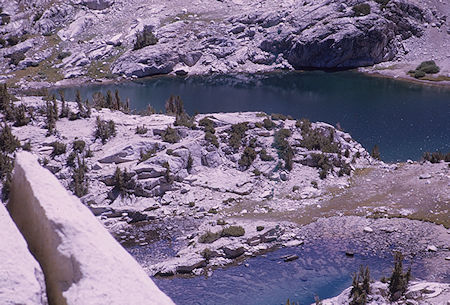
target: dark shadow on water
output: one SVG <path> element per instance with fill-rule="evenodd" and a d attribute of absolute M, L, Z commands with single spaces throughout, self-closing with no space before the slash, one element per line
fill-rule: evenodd
<path fill-rule="evenodd" d="M 298 119 L 306 117 L 313 121 L 323 121 L 334 125 L 338 123 L 369 151 L 375 144 L 379 145 L 383 161 L 393 161 L 420 158 L 424 151 L 450 151 L 450 90 L 446 88 L 426 86 L 384 78 L 372 77 L 351 71 L 337 72 L 309 71 L 305 72 L 273 73 L 250 75 L 245 74 L 204 76 L 172 77 L 167 76 L 116 84 L 80 87 L 82 98 L 91 98 L 93 92 L 118 89 L 122 99 L 129 98 L 133 109 L 145 109 L 149 104 L 159 111 L 164 109 L 164 103 L 171 94 L 180 95 L 188 112 L 192 114 L 196 112 L 204 113 L 250 111 L 262 111 L 268 113 L 281 113 L 288 114 Z M 76 88 L 66 88 L 66 96 L 73 100 Z"/>

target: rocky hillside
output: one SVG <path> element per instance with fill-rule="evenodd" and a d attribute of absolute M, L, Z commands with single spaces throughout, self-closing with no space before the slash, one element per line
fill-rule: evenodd
<path fill-rule="evenodd" d="M 74 0 L 68 1 L 46 0 L 33 1 L 29 4 L 18 1 L 1 0 L 2 20 L 0 27 L 0 67 L 4 74 L 0 77 L 18 85 L 26 84 L 39 86 L 63 80 L 60 84 L 76 79 L 80 81 L 121 77 L 141 77 L 158 74 L 176 73 L 180 75 L 210 73 L 253 72 L 280 69 L 296 69 L 311 68 L 330 69 L 369 66 L 382 62 L 398 60 L 409 64 L 400 68 L 406 72 L 424 60 L 435 59 L 439 65 L 444 76 L 448 73 L 449 60 L 447 56 L 449 44 L 447 18 L 450 8 L 447 2 L 432 1 L 378 0 L 373 1 L 345 0 L 296 1 L 288 0 L 274 2 L 241 0 L 155 1 L 133 0 Z M 377 70 L 394 70 L 391 63 L 391 67 Z"/>

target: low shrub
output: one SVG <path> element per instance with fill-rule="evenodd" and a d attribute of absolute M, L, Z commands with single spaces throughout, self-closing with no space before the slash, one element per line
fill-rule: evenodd
<path fill-rule="evenodd" d="M 72 55 L 71 52 L 66 51 L 62 51 L 64 52 L 59 53 L 57 57 L 60 61 L 61 60 Z"/>
<path fill-rule="evenodd" d="M 230 226 L 224 228 L 221 233 L 221 237 L 239 237 L 245 235 L 245 231 L 243 227 L 241 226 Z"/>
<path fill-rule="evenodd" d="M 246 122 L 242 122 L 244 123 L 240 123 L 232 125 L 231 127 L 229 139 L 229 144 L 233 149 L 238 150 L 242 144 L 242 140 L 245 136 L 245 134 L 248 129 L 248 123 Z"/>
<path fill-rule="evenodd" d="M 55 141 L 50 144 L 53 148 L 53 150 L 51 154 L 51 157 L 56 157 L 54 156 L 60 155 L 66 153 L 66 144 L 63 143 L 58 141 Z"/>
<path fill-rule="evenodd" d="M 74 195 L 80 198 L 84 196 L 88 193 L 88 181 L 86 175 L 87 171 L 87 167 L 84 159 L 80 159 L 79 155 L 77 158 L 77 166 L 76 166 L 72 169 L 72 173 L 71 182 L 69 186 L 69 188 L 73 191 Z"/>
<path fill-rule="evenodd" d="M 394 268 L 391 276 L 389 279 L 389 284 L 388 286 L 390 298 L 391 301 L 396 301 L 406 292 L 409 282 L 411 278 L 411 268 L 410 266 L 406 273 L 403 272 L 403 255 L 399 252 L 394 252 Z"/>
<path fill-rule="evenodd" d="M 252 147 L 246 147 L 239 160 L 238 163 L 241 167 L 243 167 L 246 169 L 248 169 L 256 158 L 257 155 L 255 151 Z"/>
<path fill-rule="evenodd" d="M 13 112 L 15 123 L 14 121 L 14 126 L 18 127 L 27 125 L 31 120 L 26 114 L 27 112 L 26 106 L 22 104 L 17 107 L 14 107 Z"/>
<path fill-rule="evenodd" d="M 423 155 L 423 160 L 428 161 L 432 163 L 438 163 L 442 161 L 443 160 L 446 162 L 450 162 L 450 152 L 444 155 L 444 154 L 438 151 L 436 152 L 431 153 L 429 152 L 425 152 Z"/>
<path fill-rule="evenodd" d="M 174 123 L 175 126 L 184 126 L 191 129 L 195 128 L 196 126 L 194 122 L 194 119 L 184 112 L 185 113 L 179 114 L 181 115 L 176 115 L 176 119 Z"/>
<path fill-rule="evenodd" d="M 360 3 L 362 4 L 357 4 L 352 7 L 354 8 L 352 8 L 355 14 L 355 16 L 365 16 L 371 13 L 371 8 L 369 4 L 365 3 Z"/>
<path fill-rule="evenodd" d="M 136 50 L 144 48 L 144 47 L 157 44 L 158 40 L 154 34 L 153 33 L 151 27 L 145 25 L 143 31 L 136 33 L 136 39 L 132 50 Z"/>
<path fill-rule="evenodd" d="M 107 140 L 115 136 L 116 136 L 116 127 L 114 121 L 111 120 L 107 121 L 100 119 L 100 117 L 97 117 L 96 122 L 96 129 L 94 135 L 95 139 L 101 139 L 103 145 L 104 144 L 108 141 Z"/>
<path fill-rule="evenodd" d="M 219 148 L 219 143 L 217 138 L 215 134 L 211 133 L 210 131 L 206 131 L 205 134 L 205 140 L 214 145 L 215 147 Z"/>
<path fill-rule="evenodd" d="M 165 142 L 171 143 L 172 144 L 177 143 L 180 139 L 180 137 L 176 129 L 174 129 L 169 126 L 168 126 L 164 132 L 162 134 L 162 140 Z"/>
<path fill-rule="evenodd" d="M 86 142 L 82 140 L 75 140 L 72 142 L 72 146 L 73 150 L 79 153 L 82 153 L 84 151 L 86 144 Z"/>
<path fill-rule="evenodd" d="M 214 122 L 210 119 L 206 117 L 205 117 L 199 121 L 199 125 L 203 127 L 204 127 L 205 134 L 207 132 L 209 132 L 213 134 L 215 133 Z"/>
<path fill-rule="evenodd" d="M 270 119 L 267 118 L 263 120 L 263 124 L 264 128 L 266 128 L 268 130 L 273 130 L 271 129 L 275 128 L 276 124 Z"/>
<path fill-rule="evenodd" d="M 314 164 L 317 164 L 317 167 L 320 169 L 319 174 L 319 175 L 321 179 L 325 179 L 330 169 L 332 169 L 332 165 L 326 155 L 322 154 L 311 154 L 312 159 Z"/>
<path fill-rule="evenodd" d="M 358 274 L 355 273 L 352 280 L 352 288 L 350 292 L 350 297 L 351 299 L 349 305 L 365 305 L 367 301 L 367 297 L 370 292 L 370 272 L 368 267 L 364 268 L 361 264 L 360 269 Z"/>
<path fill-rule="evenodd" d="M 156 149 L 152 149 L 145 151 L 142 148 L 140 151 L 140 157 L 139 162 L 143 162 L 154 156 L 156 153 Z"/>
<path fill-rule="evenodd" d="M 433 60 L 429 60 L 431 61 L 425 61 L 420 64 L 416 69 L 416 71 L 421 71 L 428 74 L 434 74 L 439 73 L 440 69 Z"/>
<path fill-rule="evenodd" d="M 28 141 L 26 142 L 22 145 L 22 149 L 25 151 L 29 151 L 29 153 L 32 149 L 31 143 L 32 142 Z"/>
<path fill-rule="evenodd" d="M 260 150 L 259 154 L 262 161 L 272 161 L 275 159 L 272 156 L 267 153 L 266 148 L 265 150 L 264 148 Z"/>
<path fill-rule="evenodd" d="M 282 114 L 271 114 L 271 119 L 274 120 L 281 120 L 283 121 L 287 119 L 287 116 Z"/>
<path fill-rule="evenodd" d="M 291 131 L 287 129 L 280 129 L 275 133 L 274 138 L 273 146 L 278 150 L 278 154 L 280 158 L 284 160 L 284 168 L 290 171 L 293 167 L 293 160 L 294 154 L 293 150 L 291 146 L 287 140 L 287 138 L 291 136 Z"/>
<path fill-rule="evenodd" d="M 340 152 L 338 143 L 334 143 L 334 130 L 331 128 L 328 129 L 328 136 L 323 134 L 321 130 L 309 128 L 305 128 L 305 132 L 302 132 L 303 139 L 300 144 L 301 146 L 306 148 L 309 150 L 317 150 L 328 153 L 336 153 Z"/>
<path fill-rule="evenodd" d="M 145 134 L 149 131 L 148 130 L 145 126 L 146 125 L 141 125 L 143 126 L 137 126 L 136 129 L 136 134 Z"/>
<path fill-rule="evenodd" d="M 9 55 L 10 60 L 10 64 L 17 66 L 20 62 L 26 58 L 25 54 L 22 52 L 16 52 Z"/>
<path fill-rule="evenodd" d="M 17 137 L 13 135 L 11 129 L 8 124 L 4 123 L 3 127 L 0 132 L 0 150 L 5 153 L 13 153 L 16 149 L 20 147 L 20 142 L 17 138 Z"/>

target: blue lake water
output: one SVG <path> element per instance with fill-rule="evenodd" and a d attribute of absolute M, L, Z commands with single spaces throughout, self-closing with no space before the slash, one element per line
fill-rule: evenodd
<path fill-rule="evenodd" d="M 250 258 L 239 265 L 215 270 L 210 277 L 201 276 L 190 278 L 153 278 L 156 284 L 179 305 L 274 305 L 285 304 L 288 298 L 303 305 L 313 303 L 316 295 L 323 299 L 338 295 L 346 288 L 351 285 L 351 275 L 358 271 L 360 265 L 369 266 L 372 279 L 378 280 L 383 276 L 390 276 L 393 264 L 391 255 L 379 255 L 365 256 L 357 254 L 353 257 L 347 257 L 338 241 L 333 242 L 316 240 L 296 248 L 282 248 L 257 257 Z M 154 255 L 154 247 L 149 246 L 149 248 L 129 249 L 130 253 L 140 262 L 151 260 L 150 256 Z M 420 260 L 415 259 L 412 266 L 413 276 L 426 276 Z M 300 258 L 291 262 L 284 262 L 282 256 L 296 254 Z M 409 262 L 405 261 L 404 266 L 409 266 Z"/>
<path fill-rule="evenodd" d="M 347 131 L 369 151 L 375 144 L 379 145 L 383 161 L 393 161 L 420 158 L 424 151 L 450 151 L 450 89 L 446 88 L 426 86 L 388 79 L 368 76 L 353 72 L 328 72 L 315 71 L 246 75 L 226 75 L 183 77 L 159 77 L 118 84 L 86 86 L 66 89 L 66 97 L 74 98 L 76 89 L 80 89 L 83 98 L 91 98 L 93 92 L 119 89 L 122 99 L 129 98 L 133 109 L 145 109 L 149 103 L 157 110 L 163 110 L 165 102 L 170 95 L 180 95 L 188 112 L 192 114 L 196 112 L 204 113 L 244 111 L 263 111 L 269 113 L 282 113 L 298 118 L 306 117 L 313 121 L 323 121 L 334 125 L 339 122 L 343 129 Z"/>
<path fill-rule="evenodd" d="M 122 99 L 129 98 L 133 109 L 145 109 L 149 104 L 159 111 L 164 109 L 165 102 L 171 94 L 181 96 L 187 111 L 192 114 L 196 112 L 202 113 L 252 111 L 262 111 L 268 113 L 282 113 L 298 119 L 305 117 L 313 121 L 323 121 L 334 125 L 339 122 L 342 128 L 347 131 L 369 151 L 375 144 L 379 145 L 382 159 L 389 162 L 400 160 L 419 159 L 425 151 L 450 151 L 450 88 L 445 88 L 420 85 L 391 79 L 367 76 L 357 72 L 332 72 L 313 71 L 248 75 L 227 75 L 176 77 L 158 77 L 117 84 L 86 86 L 66 89 L 66 97 L 73 98 L 78 88 L 83 98 L 91 98 L 93 92 L 119 89 Z"/>

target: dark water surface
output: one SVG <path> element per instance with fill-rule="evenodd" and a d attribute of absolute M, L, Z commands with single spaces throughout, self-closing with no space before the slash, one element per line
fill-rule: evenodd
<path fill-rule="evenodd" d="M 337 250 L 340 246 L 324 241 L 317 240 L 300 247 L 290 248 L 282 248 L 258 257 L 251 258 L 236 266 L 214 270 L 211 277 L 200 276 L 192 278 L 153 278 L 158 287 L 173 299 L 177 305 L 272 305 L 285 304 L 287 299 L 298 302 L 303 305 L 313 303 L 316 295 L 323 299 L 338 295 L 346 288 L 351 285 L 351 275 L 358 270 L 360 265 L 369 266 L 372 278 L 378 280 L 383 276 L 389 276 L 392 271 L 393 261 L 390 255 L 386 257 L 382 255 L 365 256 L 356 254 L 352 257 L 347 257 L 343 251 Z M 143 249 L 129 249 L 130 253 L 142 264 L 150 259 L 145 255 L 152 256 L 154 247 L 150 246 L 147 250 Z M 412 266 L 413 276 L 426 276 L 420 260 L 415 259 Z M 296 254 L 300 258 L 291 262 L 284 262 L 282 256 Z M 404 266 L 409 266 L 409 262 L 405 261 Z"/>
<path fill-rule="evenodd" d="M 338 123 L 366 148 L 370 151 L 375 144 L 379 144 L 383 161 L 393 161 L 420 158 L 424 151 L 450 151 L 450 89 L 446 88 L 426 86 L 384 78 L 372 77 L 354 72 L 328 72 L 314 71 L 247 75 L 227 75 L 184 77 L 160 77 L 111 85 L 97 85 L 80 87 L 83 98 L 91 98 L 93 92 L 118 89 L 122 98 L 130 98 L 132 108 L 145 109 L 149 103 L 157 110 L 163 110 L 165 101 L 171 94 L 180 95 L 188 112 L 192 114 L 196 112 L 204 113 L 250 111 L 262 111 L 268 113 L 282 113 L 298 119 L 305 117 L 313 121 L 323 121 L 334 125 Z M 74 98 L 76 88 L 68 88 L 65 93 L 68 98 Z"/>

